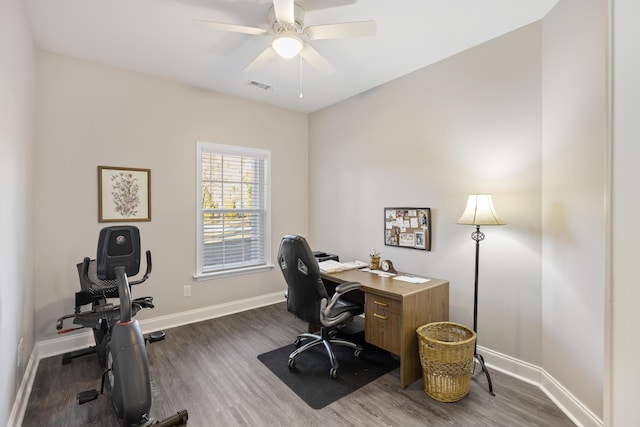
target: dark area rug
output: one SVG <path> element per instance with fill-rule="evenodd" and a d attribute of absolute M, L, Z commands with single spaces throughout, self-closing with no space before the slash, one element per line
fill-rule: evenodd
<path fill-rule="evenodd" d="M 359 359 L 354 356 L 354 350 L 347 347 L 333 346 L 334 352 L 339 364 L 338 371 L 338 378 L 332 379 L 329 374 L 331 365 L 324 346 L 320 345 L 299 355 L 296 359 L 296 368 L 288 369 L 288 355 L 297 348 L 292 344 L 276 349 L 258 356 L 259 360 L 266 366 L 293 391 L 312 408 L 319 409 L 347 395 L 388 372 L 399 367 L 399 361 L 389 353 L 376 347 L 364 343 L 364 331 L 354 335 L 344 336 L 344 338 L 362 344 L 364 349 Z"/>

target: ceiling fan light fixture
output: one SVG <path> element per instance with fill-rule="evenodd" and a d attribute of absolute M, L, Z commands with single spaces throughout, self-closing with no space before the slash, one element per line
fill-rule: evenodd
<path fill-rule="evenodd" d="M 292 32 L 284 32 L 274 36 L 272 43 L 272 48 L 280 57 L 288 59 L 288 58 L 292 58 L 299 54 L 302 49 L 304 45 L 302 39 Z"/>

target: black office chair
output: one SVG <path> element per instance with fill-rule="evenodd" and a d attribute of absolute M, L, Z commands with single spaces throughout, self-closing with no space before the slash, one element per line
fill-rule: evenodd
<path fill-rule="evenodd" d="M 351 318 L 364 312 L 362 306 L 339 299 L 347 292 L 360 289 L 361 284 L 356 282 L 343 283 L 336 287 L 335 292 L 330 300 L 320 274 L 320 270 L 316 259 L 304 237 L 291 235 L 282 238 L 278 254 L 278 262 L 288 286 L 287 295 L 287 309 L 298 318 L 311 324 L 320 326 L 320 334 L 305 333 L 299 334 L 294 344 L 298 347 L 306 337 L 310 340 L 290 354 L 288 364 L 289 368 L 295 368 L 295 358 L 300 354 L 316 346 L 323 344 L 329 356 L 331 362 L 330 377 L 336 379 L 338 371 L 338 363 L 333 351 L 332 345 L 346 346 L 355 349 L 354 356 L 359 357 L 363 349 L 361 345 L 335 337 L 337 328 Z"/>

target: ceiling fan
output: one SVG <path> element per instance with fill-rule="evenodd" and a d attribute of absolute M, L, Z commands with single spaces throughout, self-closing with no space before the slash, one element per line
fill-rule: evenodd
<path fill-rule="evenodd" d="M 261 28 L 196 19 L 192 20 L 194 24 L 216 30 L 262 36 L 272 35 L 272 44 L 259 54 L 243 71 L 251 71 L 257 69 L 269 61 L 276 55 L 285 58 L 292 58 L 299 55 L 321 73 L 325 75 L 331 75 L 335 70 L 334 66 L 305 41 L 353 37 L 374 36 L 376 32 L 376 22 L 371 20 L 355 22 L 351 22 L 316 25 L 305 27 L 304 22 L 305 10 L 293 0 L 273 0 L 273 4 L 270 8 L 268 14 L 269 30 Z"/>

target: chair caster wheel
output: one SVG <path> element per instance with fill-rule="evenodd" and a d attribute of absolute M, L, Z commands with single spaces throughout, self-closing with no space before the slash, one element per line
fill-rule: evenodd
<path fill-rule="evenodd" d="M 295 359 L 289 359 L 288 362 L 288 368 L 291 369 L 295 368 L 296 364 Z"/>
<path fill-rule="evenodd" d="M 338 377 L 338 373 L 337 368 L 331 368 L 330 372 L 330 376 L 332 379 L 336 379 Z"/>
<path fill-rule="evenodd" d="M 361 349 L 357 349 L 354 351 L 354 355 L 357 359 L 361 359 L 362 353 L 363 350 Z"/>

